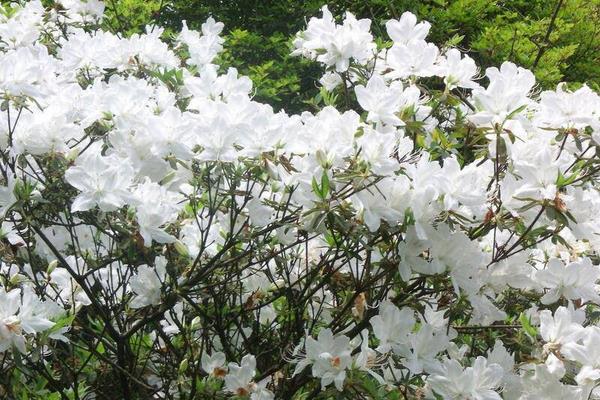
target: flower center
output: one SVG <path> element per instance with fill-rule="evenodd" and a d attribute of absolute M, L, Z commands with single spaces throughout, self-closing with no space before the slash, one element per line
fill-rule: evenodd
<path fill-rule="evenodd" d="M 341 363 L 340 357 L 336 356 L 336 357 L 331 358 L 330 362 L 332 367 L 336 368 L 340 368 L 339 367 Z"/>
<path fill-rule="evenodd" d="M 16 316 L 11 316 L 9 317 L 4 319 L 2 322 L 9 333 L 16 335 L 20 335 L 22 332 L 21 322 L 19 318 Z"/>

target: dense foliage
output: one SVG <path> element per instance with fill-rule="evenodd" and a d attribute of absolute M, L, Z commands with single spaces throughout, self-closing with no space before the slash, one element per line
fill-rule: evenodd
<path fill-rule="evenodd" d="M 128 32 L 142 32 L 146 24 L 156 19 L 162 25 L 174 31 L 180 30 L 182 20 L 187 20 L 189 26 L 197 29 L 211 15 L 225 24 L 225 50 L 221 55 L 220 65 L 233 66 L 253 80 L 257 99 L 278 108 L 298 113 L 311 104 L 318 93 L 315 82 L 315 66 L 298 59 L 290 58 L 287 43 L 304 25 L 306 16 L 316 15 L 324 4 L 328 4 L 334 15 L 341 16 L 345 10 L 351 11 L 359 18 L 371 18 L 373 35 L 381 40 L 388 40 L 385 30 L 385 22 L 391 18 L 398 18 L 402 12 L 409 11 L 433 24 L 428 39 L 440 47 L 449 46 L 462 48 L 484 69 L 507 60 L 534 71 L 539 85 L 545 89 L 553 88 L 560 82 L 569 82 L 574 89 L 585 82 L 598 90 L 600 83 L 600 0 L 430 0 L 335 0 L 327 2 L 323 0 L 243 0 L 115 0 L 108 3 L 107 13 L 114 25 L 120 22 Z"/>
<path fill-rule="evenodd" d="M 154 23 L 135 33 L 145 13 L 163 12 L 148 2 L 130 16 L 116 8 L 104 18 L 106 5 L 98 0 L 65 0 L 47 5 L 37 1 L 3 6 L 0 18 L 0 397 L 12 399 L 360 399 L 600 399 L 600 256 L 600 96 L 587 85 L 540 90 L 533 73 L 508 61 L 482 71 L 472 57 L 447 44 L 443 48 L 427 40 L 434 26 L 403 10 L 380 25 L 324 6 L 295 35 L 290 53 L 317 72 L 318 93 L 301 113 L 278 111 L 256 99 L 252 81 L 230 65 L 245 62 L 224 49 L 223 24 L 210 17 L 194 31 L 186 22 L 169 33 Z M 275 40 L 268 45 L 288 49 L 284 42 Z M 286 90 L 272 88 L 265 98 Z"/>

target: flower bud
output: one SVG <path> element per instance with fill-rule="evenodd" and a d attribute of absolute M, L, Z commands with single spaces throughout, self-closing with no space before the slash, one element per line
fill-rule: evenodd
<path fill-rule="evenodd" d="M 181 374 L 186 373 L 184 372 L 188 369 L 189 363 L 189 362 L 188 358 L 184 358 L 181 362 L 178 369 L 178 373 Z"/>
<path fill-rule="evenodd" d="M 12 276 L 11 276 L 9 281 L 11 285 L 19 285 L 19 284 L 27 279 L 27 277 L 21 274 L 18 273 Z"/>
<path fill-rule="evenodd" d="M 49 276 L 53 271 L 54 271 L 58 264 L 58 260 L 55 259 L 49 263 L 46 271 Z"/>
<path fill-rule="evenodd" d="M 328 160 L 328 155 L 322 150 L 320 149 L 316 151 L 315 155 L 318 162 L 323 169 L 328 169 L 331 167 L 331 163 L 329 159 Z"/>
<path fill-rule="evenodd" d="M 184 257 L 189 257 L 189 252 L 187 248 L 181 241 L 178 240 L 174 242 L 174 246 L 177 253 Z"/>
<path fill-rule="evenodd" d="M 195 316 L 197 317 L 194 317 L 192 321 L 191 320 L 190 329 L 193 331 L 200 329 L 201 325 L 201 321 L 199 316 Z"/>

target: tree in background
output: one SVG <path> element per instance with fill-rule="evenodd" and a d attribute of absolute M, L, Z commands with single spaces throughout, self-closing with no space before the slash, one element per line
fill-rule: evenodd
<path fill-rule="evenodd" d="M 341 15 L 346 9 L 361 18 L 371 18 L 374 35 L 384 38 L 384 25 L 387 20 L 398 17 L 403 11 L 411 11 L 419 17 L 432 22 L 431 40 L 439 46 L 456 46 L 468 52 L 478 63 L 482 69 L 508 60 L 533 70 L 542 89 L 552 88 L 561 81 L 569 82 L 575 88 L 585 81 L 594 88 L 600 84 L 600 0 L 407 0 L 310 0 L 304 1 L 284 0 L 113 0 L 107 2 L 108 22 L 128 33 L 141 32 L 146 24 L 155 19 L 175 31 L 181 28 L 181 20 L 186 20 L 190 28 L 198 29 L 210 14 L 226 25 L 226 50 L 221 56 L 221 65 L 225 68 L 233 66 L 254 81 L 257 100 L 269 103 L 277 109 L 285 108 L 289 112 L 299 112 L 309 103 L 320 100 L 316 83 L 317 72 L 314 65 L 289 55 L 292 37 L 305 25 L 306 17 L 318 14 L 320 8 L 326 3 L 335 15 Z"/>

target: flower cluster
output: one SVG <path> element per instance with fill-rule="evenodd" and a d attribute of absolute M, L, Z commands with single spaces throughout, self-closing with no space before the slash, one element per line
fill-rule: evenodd
<path fill-rule="evenodd" d="M 426 39 L 431 25 L 408 12 L 384 25 L 389 37 L 374 40 L 369 21 L 348 13 L 339 22 L 326 7 L 296 36 L 294 53 L 323 64 L 322 87 L 313 111 L 293 116 L 252 100 L 252 82 L 232 68 L 225 70 L 215 62 L 223 46 L 222 25 L 211 18 L 197 32 L 184 24 L 181 33 L 167 36 L 159 26 L 148 26 L 145 34 L 126 37 L 103 22 L 104 3 L 96 0 L 61 0 L 49 9 L 36 0 L 0 8 L 0 261 L 0 389 L 16 399 L 21 383 L 34 387 L 41 399 L 52 394 L 82 398 L 84 392 L 102 397 L 186 399 L 233 395 L 256 400 L 326 397 L 341 391 L 355 398 L 520 399 L 600 398 L 599 258 L 600 242 L 600 96 L 586 86 L 573 90 L 565 84 L 539 94 L 533 73 L 508 62 L 480 73 L 470 57 L 453 48 L 440 48 Z"/>

